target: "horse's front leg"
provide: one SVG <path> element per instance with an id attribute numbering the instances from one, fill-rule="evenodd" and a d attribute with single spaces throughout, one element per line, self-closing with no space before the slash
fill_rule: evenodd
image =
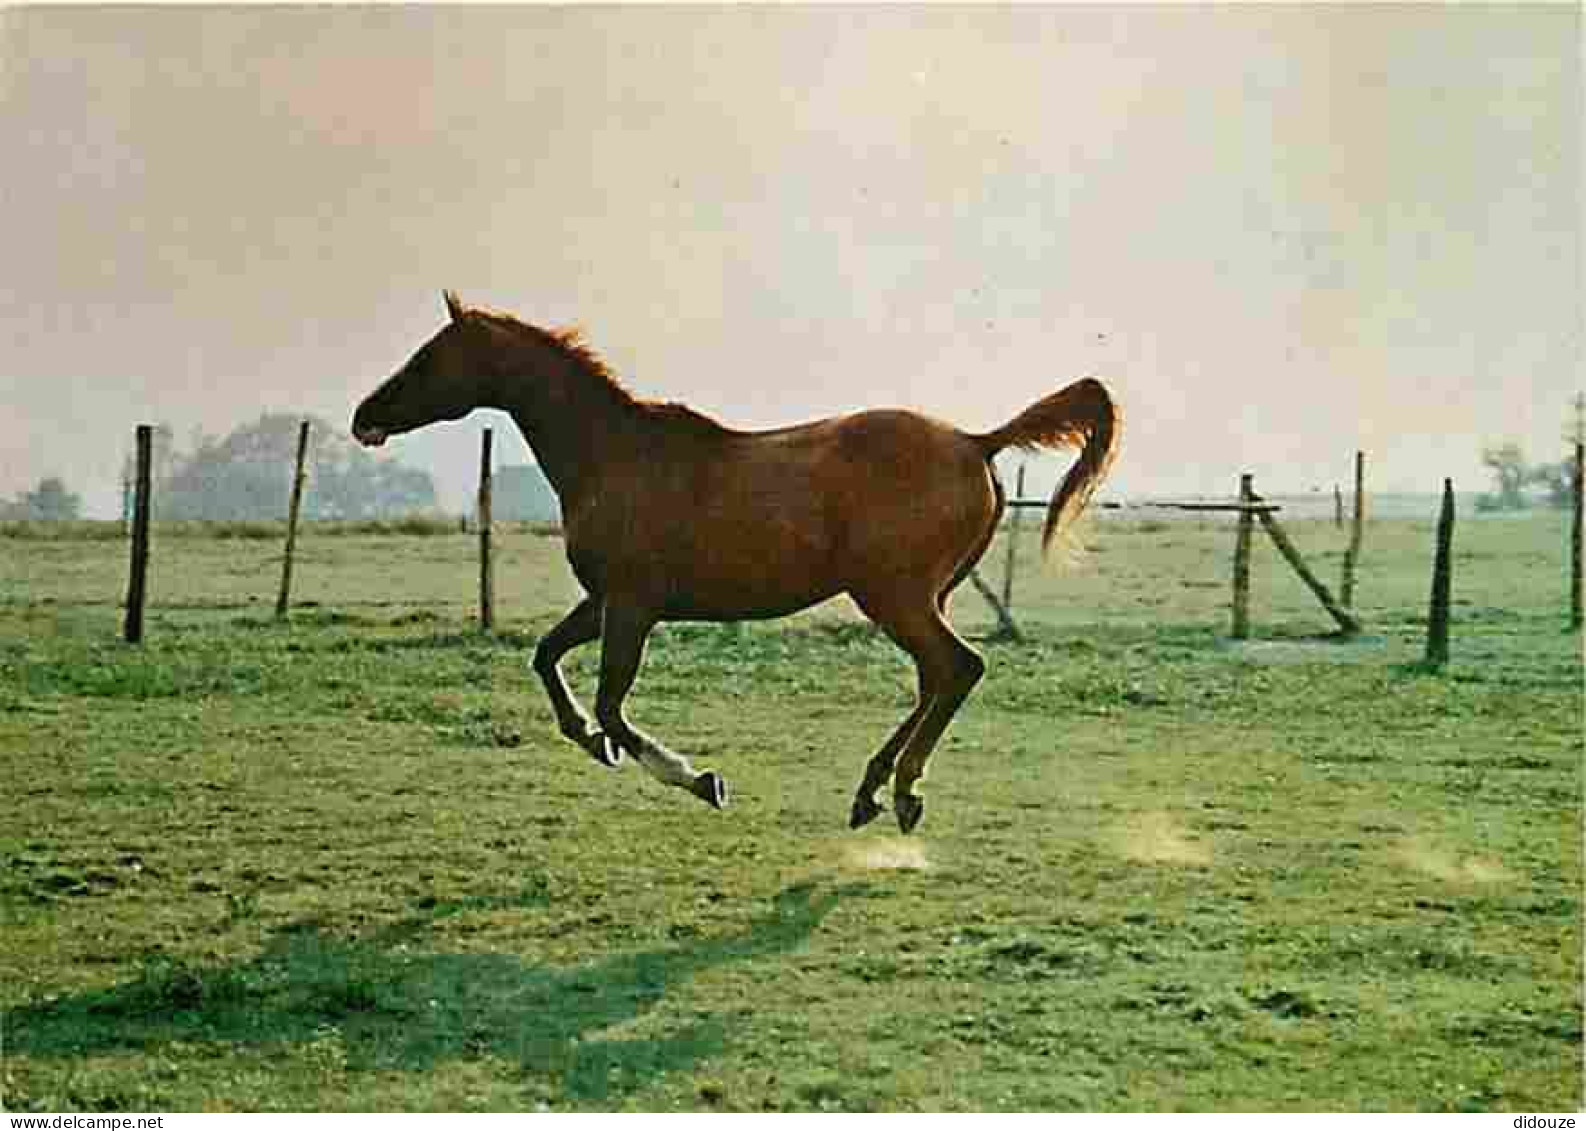
<path id="1" fill-rule="evenodd" d="M 593 597 L 586 597 L 537 644 L 532 666 L 543 681 L 562 734 L 582 747 L 602 764 L 614 767 L 620 763 L 620 754 L 616 746 L 592 726 L 589 718 L 574 699 L 561 673 L 559 662 L 567 652 L 600 636 L 602 624 L 602 601 Z"/>
<path id="2" fill-rule="evenodd" d="M 608 737 L 663 783 L 687 790 L 719 809 L 727 804 L 727 784 L 713 771 L 696 772 L 686 758 L 672 751 L 630 725 L 623 714 L 623 702 L 636 678 L 647 637 L 657 620 L 653 615 L 636 608 L 607 600 L 603 617 L 601 670 L 595 710 L 598 723 Z"/>

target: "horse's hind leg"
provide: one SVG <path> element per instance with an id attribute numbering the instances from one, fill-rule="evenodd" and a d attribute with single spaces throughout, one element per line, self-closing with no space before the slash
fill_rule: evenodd
<path id="1" fill-rule="evenodd" d="M 925 690 L 922 685 L 919 692 L 919 700 L 915 708 L 867 764 L 864 776 L 856 791 L 851 809 L 849 827 L 855 830 L 867 824 L 884 811 L 884 807 L 875 800 L 876 793 L 892 776 L 897 757 L 918 725 L 928 706 Z"/>
<path id="2" fill-rule="evenodd" d="M 880 815 L 885 810 L 875 799 L 875 794 L 892 777 L 898 756 L 920 723 L 930 704 L 930 697 L 922 677 L 916 707 L 868 763 L 864 777 L 856 792 L 850 814 L 850 829 L 858 829 Z M 989 533 L 969 555 L 961 568 L 937 596 L 936 601 L 939 617 L 945 625 L 948 601 L 954 589 L 966 578 L 989 544 Z M 989 530 L 995 531 L 994 522 Z"/>
<path id="3" fill-rule="evenodd" d="M 637 759 L 646 770 L 663 783 L 685 789 L 719 809 L 725 806 L 727 799 L 726 783 L 713 771 L 696 772 L 686 758 L 668 749 L 630 725 L 623 714 L 623 702 L 635 680 L 648 633 L 655 624 L 653 617 L 608 601 L 603 616 L 600 680 L 595 709 L 596 719 L 606 734 L 622 749 Z"/>
<path id="4" fill-rule="evenodd" d="M 920 705 L 899 731 L 909 730 L 896 756 L 894 771 L 894 803 L 900 828 L 906 833 L 913 830 L 923 812 L 923 802 L 914 792 L 914 784 L 923 776 L 928 759 L 954 715 L 984 673 L 984 662 L 946 623 L 937 600 L 930 598 L 907 603 L 891 601 L 864 606 L 894 641 L 912 655 L 920 676 Z"/>
<path id="5" fill-rule="evenodd" d="M 979 655 L 959 638 L 945 623 L 938 620 L 950 667 L 938 686 L 938 691 L 898 760 L 894 775 L 894 803 L 900 828 L 906 833 L 912 831 L 923 813 L 923 802 L 913 791 L 914 784 L 924 776 L 926 765 L 938 741 L 957 711 L 984 674 L 985 664 Z"/>
<path id="6" fill-rule="evenodd" d="M 582 747 L 604 765 L 615 766 L 620 762 L 620 752 L 600 733 L 594 729 L 589 718 L 574 699 L 560 671 L 559 662 L 567 652 L 600 636 L 602 625 L 602 603 L 598 598 L 586 597 L 540 640 L 534 654 L 533 667 L 543 682 L 562 734 Z"/>

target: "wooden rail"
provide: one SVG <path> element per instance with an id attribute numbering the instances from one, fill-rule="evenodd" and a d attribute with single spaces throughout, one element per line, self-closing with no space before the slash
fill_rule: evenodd
<path id="1" fill-rule="evenodd" d="M 1242 512 L 1259 513 L 1278 513 L 1284 509 L 1280 504 L 1265 503 L 1169 502 L 1148 501 L 1135 503 L 1103 502 L 1095 505 L 1104 510 L 1163 509 L 1191 512 L 1234 513 Z M 1009 508 L 1025 509 L 1032 508 L 1043 509 L 1051 505 L 1049 500 L 1016 498 L 1005 501 Z"/>

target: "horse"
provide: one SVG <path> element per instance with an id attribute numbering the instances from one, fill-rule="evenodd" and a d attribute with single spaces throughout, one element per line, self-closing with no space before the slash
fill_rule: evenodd
<path id="1" fill-rule="evenodd" d="M 1045 552 L 1081 512 L 1114 459 L 1122 418 L 1105 386 L 1083 378 L 1036 402 L 998 429 L 974 434 L 909 410 L 870 410 L 764 431 L 736 430 L 681 404 L 637 398 L 619 381 L 577 328 L 544 329 L 498 311 L 466 305 L 446 290 L 447 322 L 354 410 L 351 433 L 365 446 L 484 407 L 512 416 L 561 502 L 567 561 L 586 594 L 536 645 L 533 660 L 562 734 L 608 767 L 629 755 L 661 782 L 686 790 L 720 810 L 728 801 L 727 783 L 629 724 L 623 709 L 652 629 L 662 622 L 755 620 L 781 617 L 844 594 L 915 662 L 917 704 L 867 764 L 850 809 L 849 826 L 858 829 L 885 811 L 875 795 L 892 778 L 895 818 L 904 834 L 914 831 L 925 806 L 915 787 L 946 727 L 984 674 L 985 662 L 947 623 L 948 600 L 989 546 L 1007 504 L 992 458 L 1007 448 L 1078 448 L 1078 455 L 1052 496 L 1041 536 Z M 572 695 L 559 668 L 566 652 L 599 638 L 600 660 L 593 722 Z"/>

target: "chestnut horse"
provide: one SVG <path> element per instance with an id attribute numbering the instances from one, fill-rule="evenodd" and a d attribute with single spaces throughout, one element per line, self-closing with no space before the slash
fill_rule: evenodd
<path id="1" fill-rule="evenodd" d="M 497 312 L 466 307 L 447 291 L 448 323 L 356 408 L 351 430 L 364 445 L 484 407 L 510 412 L 562 503 L 567 560 L 587 595 L 539 643 L 533 658 L 563 734 L 608 766 L 628 753 L 653 775 L 720 808 L 726 803 L 726 783 L 631 726 L 622 712 L 650 631 L 662 620 L 724 621 L 781 617 L 845 592 L 915 661 L 918 704 L 868 764 L 853 801 L 849 824 L 856 829 L 883 811 L 874 795 L 892 777 L 897 823 L 909 833 L 924 811 L 914 787 L 946 726 L 984 672 L 984 661 L 951 629 L 944 616 L 949 595 L 967 576 L 993 538 L 1006 503 L 991 458 L 1007 447 L 1079 447 L 1078 457 L 1051 499 L 1043 534 L 1043 548 L 1080 512 L 1112 461 L 1120 428 L 1119 414 L 1102 384 L 1085 378 L 1039 401 L 997 430 L 975 435 L 907 410 L 868 411 L 770 431 L 736 431 L 681 405 L 638 399 L 623 388 L 575 330 L 545 330 Z M 565 652 L 599 637 L 601 654 L 594 723 L 573 699 L 558 666 Z"/>

